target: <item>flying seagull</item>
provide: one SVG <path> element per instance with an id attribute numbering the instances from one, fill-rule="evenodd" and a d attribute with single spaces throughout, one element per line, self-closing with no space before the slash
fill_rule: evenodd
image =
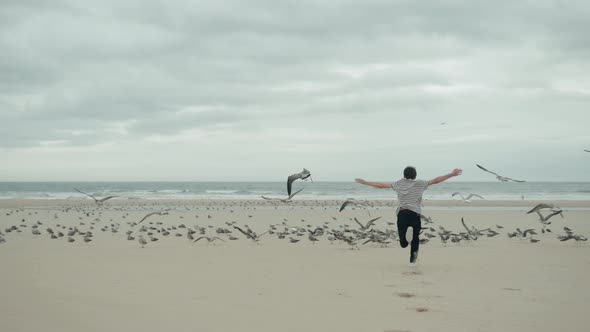
<path id="1" fill-rule="evenodd" d="M 471 197 L 476 197 L 481 199 L 485 199 L 481 196 L 476 194 L 470 194 L 466 197 L 464 197 L 460 192 L 456 192 L 452 194 L 452 198 L 453 197 L 457 195 L 458 195 L 462 198 L 464 202 L 468 203 L 472 202 L 470 200 Z"/>
<path id="2" fill-rule="evenodd" d="M 293 197 L 304 189 L 305 188 L 302 188 L 297 191 L 290 194 L 288 198 L 273 198 L 262 196 L 261 197 L 266 200 L 275 201 L 280 201 L 284 203 L 289 203 Z"/>
<path id="3" fill-rule="evenodd" d="M 287 180 L 287 191 L 289 196 L 291 195 L 291 191 L 292 185 L 293 182 L 298 179 L 305 180 L 311 177 L 311 174 L 307 169 L 303 168 L 302 172 L 290 175 Z"/>
<path id="4" fill-rule="evenodd" d="M 160 215 L 160 216 L 164 215 L 168 215 L 169 213 L 167 212 L 165 212 L 169 210 L 165 210 L 165 211 L 158 211 L 149 213 L 142 218 L 138 223 L 139 224 L 145 220 L 149 217 L 153 215 Z"/>
<path id="5" fill-rule="evenodd" d="M 119 197 L 118 195 L 105 197 L 100 199 L 98 199 L 92 195 L 87 193 L 83 192 L 76 188 L 73 189 L 80 193 L 81 193 L 90 197 L 94 200 L 96 204 L 101 204 L 110 199 L 117 197 Z"/>
<path id="6" fill-rule="evenodd" d="M 420 216 L 421 220 L 425 222 L 425 224 L 429 224 L 433 223 L 432 218 L 430 217 L 428 217 L 424 215 L 420 214 Z"/>
<path id="7" fill-rule="evenodd" d="M 225 242 L 224 240 L 218 237 L 213 237 L 201 236 L 194 240 L 193 243 L 194 243 L 204 238 L 205 239 L 209 242 L 212 242 L 216 240 L 222 240 L 220 241 Z"/>
<path id="8" fill-rule="evenodd" d="M 257 242 L 259 241 L 261 236 L 267 233 L 269 232 L 267 231 L 259 235 L 257 234 L 249 228 L 247 228 L 247 231 L 242 230 L 242 229 L 237 226 L 234 225 L 233 228 L 236 229 L 253 241 Z"/>
<path id="9" fill-rule="evenodd" d="M 534 207 L 529 211 L 526 213 L 529 214 L 535 212 L 539 210 L 546 209 L 550 209 L 555 212 L 556 211 L 560 211 L 561 213 L 561 209 L 558 207 L 552 204 L 540 203 Z"/>
<path id="10" fill-rule="evenodd" d="M 515 182 L 526 182 L 522 180 L 517 180 L 507 177 L 502 176 L 494 172 L 488 170 L 478 164 L 476 164 L 476 166 L 484 171 L 492 174 L 495 175 L 498 180 L 502 182 L 514 181 Z"/>
<path id="11" fill-rule="evenodd" d="M 346 206 L 351 205 L 351 204 L 357 206 L 365 206 L 369 205 L 369 202 L 367 201 L 358 201 L 354 199 L 350 198 L 351 199 L 347 199 L 341 206 L 339 210 L 339 212 L 343 211 L 344 210 Z"/>
<path id="12" fill-rule="evenodd" d="M 381 217 L 374 218 L 370 220 L 366 223 L 366 225 L 361 224 L 356 217 L 354 219 L 357 224 L 361 227 L 361 230 L 368 230 L 376 220 L 380 219 Z"/>
<path id="13" fill-rule="evenodd" d="M 540 221 L 545 224 L 551 224 L 548 221 L 550 218 L 558 214 L 563 218 L 562 210 L 558 210 L 554 211 L 546 216 L 543 216 L 538 209 L 536 212 L 539 216 L 540 217 Z"/>

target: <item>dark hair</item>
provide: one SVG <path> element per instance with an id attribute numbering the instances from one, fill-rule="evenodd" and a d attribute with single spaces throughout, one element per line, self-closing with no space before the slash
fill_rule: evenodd
<path id="1" fill-rule="evenodd" d="M 405 168 L 403 174 L 404 172 L 404 178 L 413 180 L 416 179 L 417 173 L 415 168 L 411 166 L 409 166 Z"/>

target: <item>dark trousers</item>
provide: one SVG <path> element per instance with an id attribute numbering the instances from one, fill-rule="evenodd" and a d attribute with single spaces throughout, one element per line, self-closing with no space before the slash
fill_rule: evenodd
<path id="1" fill-rule="evenodd" d="M 413 211 L 404 209 L 405 210 L 400 210 L 397 216 L 397 222 L 398 232 L 400 244 L 402 248 L 406 248 L 409 244 L 406 238 L 406 234 L 408 227 L 412 227 L 413 236 L 412 237 L 410 255 L 410 262 L 414 262 L 414 259 L 417 255 L 419 247 L 419 233 L 421 229 L 421 220 L 420 215 Z"/>

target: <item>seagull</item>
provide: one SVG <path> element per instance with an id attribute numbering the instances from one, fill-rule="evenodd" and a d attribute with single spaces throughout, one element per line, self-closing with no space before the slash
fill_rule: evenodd
<path id="1" fill-rule="evenodd" d="M 168 215 L 169 213 L 167 212 L 165 212 L 169 210 L 165 210 L 165 211 L 158 211 L 149 213 L 142 218 L 138 223 L 139 224 L 145 220 L 149 217 L 153 215 Z"/>
<path id="2" fill-rule="evenodd" d="M 367 225 L 362 225 L 358 220 L 356 217 L 354 219 L 357 224 L 361 227 L 361 230 L 368 230 L 376 220 L 380 219 L 381 217 L 374 218 L 370 220 L 365 224 Z"/>
<path id="3" fill-rule="evenodd" d="M 280 201 L 284 203 L 289 203 L 294 196 L 303 190 L 303 188 L 289 195 L 288 198 L 284 199 L 280 198 L 271 198 L 263 196 L 260 196 L 264 199 L 267 200 L 276 201 Z"/>
<path id="4" fill-rule="evenodd" d="M 100 199 L 98 199 L 92 195 L 87 193 L 83 192 L 76 188 L 74 188 L 77 192 L 81 193 L 90 197 L 95 201 L 95 203 L 100 205 L 101 204 L 110 199 L 117 197 L 119 197 L 118 195 L 105 197 Z"/>
<path id="5" fill-rule="evenodd" d="M 545 224 L 551 224 L 548 221 L 550 218 L 558 214 L 563 218 L 562 210 L 558 210 L 554 211 L 546 216 L 543 216 L 538 209 L 537 211 L 536 211 L 540 218 L 540 221 Z"/>
<path id="6" fill-rule="evenodd" d="M 308 238 L 314 245 L 316 241 L 320 241 L 314 236 L 312 236 L 314 235 L 310 232 L 308 236 Z"/>
<path id="7" fill-rule="evenodd" d="M 250 229 L 248 227 L 247 231 L 248 230 L 247 232 L 243 230 L 237 226 L 234 225 L 233 227 L 252 240 L 256 242 L 257 242 L 260 240 L 260 236 L 264 235 L 264 234 L 268 233 L 268 231 L 258 235 Z"/>
<path id="8" fill-rule="evenodd" d="M 568 240 L 573 239 L 577 242 L 582 241 L 586 241 L 588 240 L 587 237 L 580 235 L 569 234 L 565 236 L 558 236 L 558 239 L 563 242 Z"/>
<path id="9" fill-rule="evenodd" d="M 432 218 L 430 217 L 428 217 L 424 215 L 420 214 L 420 216 L 421 220 L 425 222 L 425 224 L 429 224 L 433 223 Z"/>
<path id="10" fill-rule="evenodd" d="M 144 247 L 147 243 L 147 241 L 142 237 L 144 236 L 139 236 L 139 237 L 138 241 L 141 245 L 143 249 Z"/>
<path id="11" fill-rule="evenodd" d="M 367 201 L 358 201 L 354 199 L 350 198 L 351 199 L 347 199 L 341 206 L 339 210 L 339 212 L 343 211 L 345 208 L 347 206 L 351 204 L 357 206 L 366 206 L 370 203 Z"/>
<path id="12" fill-rule="evenodd" d="M 517 180 L 507 177 L 502 176 L 496 173 L 490 171 L 486 169 L 478 164 L 476 164 L 476 166 L 484 171 L 492 174 L 495 175 L 498 180 L 502 182 L 514 181 L 515 182 L 526 182 L 522 180 Z"/>
<path id="13" fill-rule="evenodd" d="M 588 150 L 584 149 L 585 152 L 589 152 L 590 154 L 590 150 Z"/>
<path id="14" fill-rule="evenodd" d="M 218 237 L 213 237 L 201 236 L 194 240 L 193 243 L 194 243 L 204 238 L 209 242 L 209 243 L 214 241 L 215 240 L 221 240 L 222 242 L 226 242 L 225 241 Z"/>
<path id="15" fill-rule="evenodd" d="M 467 231 L 468 236 L 473 240 L 477 240 L 478 238 L 478 232 L 473 230 L 470 230 L 466 225 L 464 221 L 464 219 L 462 216 L 461 221 L 461 222 L 464 227 Z"/>
<path id="16" fill-rule="evenodd" d="M 287 180 L 287 190 L 289 197 L 291 194 L 291 190 L 292 184 L 295 180 L 299 179 L 304 180 L 311 177 L 311 174 L 307 169 L 303 168 L 302 172 L 290 175 Z"/>
<path id="17" fill-rule="evenodd" d="M 555 212 L 555 211 L 559 210 L 560 211 L 562 210 L 558 207 L 552 204 L 540 203 L 534 207 L 529 211 L 526 213 L 529 214 L 535 212 L 542 209 L 550 209 Z"/>
<path id="18" fill-rule="evenodd" d="M 455 192 L 452 194 L 452 198 L 453 197 L 457 195 L 458 195 L 462 198 L 465 203 L 469 203 L 471 202 L 470 199 L 472 197 L 476 197 L 481 199 L 485 199 L 481 196 L 476 194 L 470 194 L 466 197 L 465 197 L 459 192 Z"/>

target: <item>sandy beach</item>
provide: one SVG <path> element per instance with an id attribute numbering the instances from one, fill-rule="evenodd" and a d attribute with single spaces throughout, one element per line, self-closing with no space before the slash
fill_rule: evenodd
<path id="1" fill-rule="evenodd" d="M 359 229 L 352 218 L 367 221 L 371 217 L 382 216 L 373 227 L 378 230 L 394 229 L 396 201 L 373 202 L 373 207 L 339 210 L 340 201 L 297 201 L 290 204 L 273 204 L 262 200 L 167 200 L 167 201 L 111 200 L 99 208 L 89 200 L 0 200 L 0 229 L 6 242 L 0 244 L 0 331 L 582 331 L 590 324 L 586 304 L 590 303 L 590 289 L 584 284 L 590 271 L 590 242 L 560 241 L 556 237 L 565 234 L 564 225 L 579 235 L 590 236 L 590 201 L 560 201 L 555 203 L 564 209 L 564 219 L 556 215 L 549 226 L 552 232 L 541 233 L 541 226 L 536 215 L 524 213 L 539 202 L 536 201 L 479 201 L 467 204 L 460 201 L 425 201 L 424 214 L 431 217 L 436 230 L 441 226 L 455 232 L 465 231 L 460 221 L 462 216 L 468 225 L 478 229 L 492 228 L 501 233 L 495 237 L 480 237 L 478 240 L 443 244 L 438 237 L 421 246 L 418 265 L 409 266 L 409 251 L 401 248 L 396 241 L 384 247 L 375 243 L 359 244 L 359 251 L 340 241 L 329 241 L 323 234 L 315 244 L 307 236 L 288 235 L 284 240 L 275 234 L 263 234 L 258 242 L 251 241 L 227 224 L 246 225 L 259 234 L 269 230 L 270 224 L 282 231 L 285 227 L 312 229 L 325 225 L 326 229 Z M 46 228 L 65 233 L 75 226 L 81 233 L 92 230 L 92 241 L 85 243 L 79 233 L 68 243 L 67 235 L 52 240 Z M 143 249 L 137 240 L 127 241 L 127 230 L 137 237 L 141 226 L 151 227 L 158 241 L 149 241 Z M 206 235 L 224 239 L 194 243 L 187 239 L 187 230 L 204 226 Z M 507 233 L 534 227 L 538 234 L 533 237 L 541 241 L 532 244 L 529 239 L 508 238 Z M 151 216 L 140 225 L 134 225 L 150 212 L 167 210 L 168 214 Z M 229 240 L 228 234 L 217 234 L 216 228 L 228 228 L 238 240 Z M 32 227 L 37 224 L 41 235 L 32 235 Z M 290 243 L 289 236 L 300 239 L 298 243 Z M 20 232 L 6 230 L 14 225 Z M 170 230 L 166 237 L 160 231 Z"/>

